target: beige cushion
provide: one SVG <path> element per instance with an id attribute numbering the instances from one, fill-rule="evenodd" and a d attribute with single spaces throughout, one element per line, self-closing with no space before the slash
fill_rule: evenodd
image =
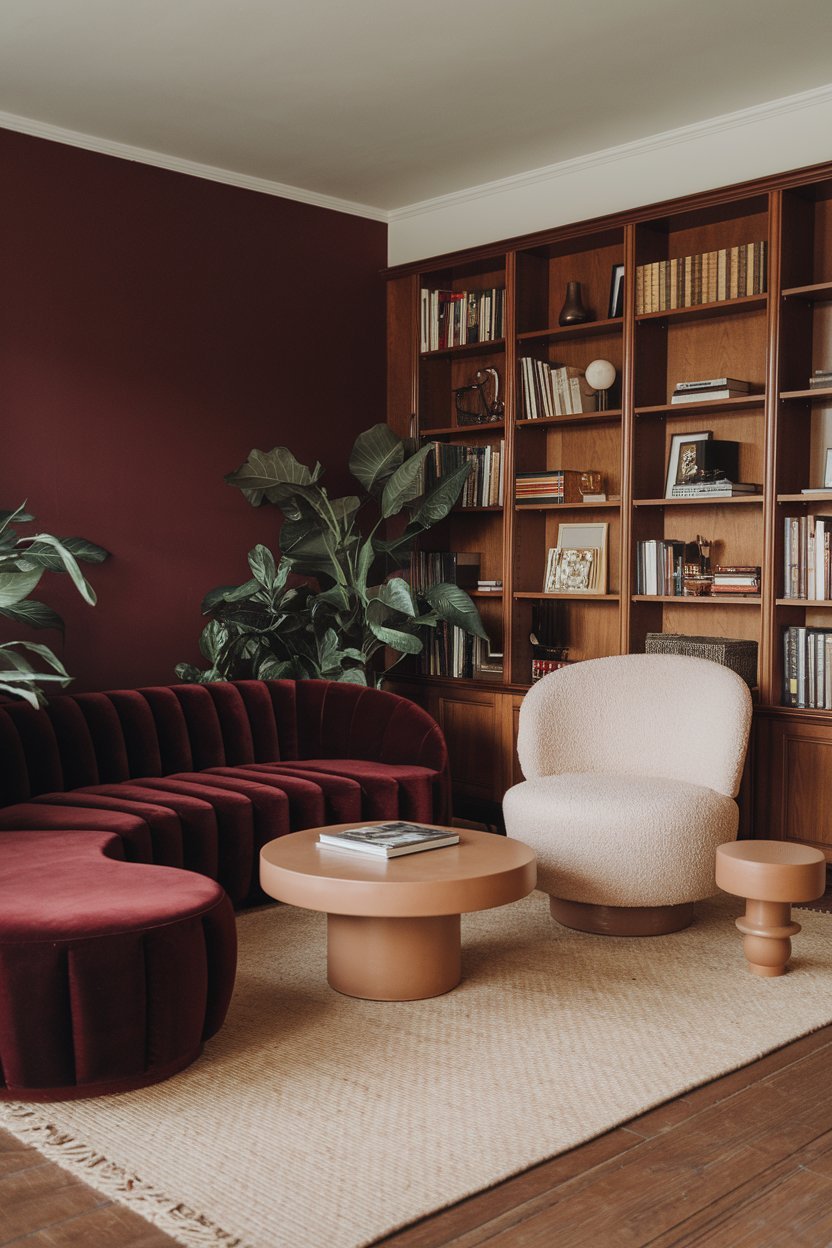
<path id="1" fill-rule="evenodd" d="M 714 867 L 716 846 L 737 836 L 738 808 L 732 799 L 709 788 L 679 780 L 614 774 L 574 773 L 532 779 L 513 787 L 503 798 L 507 833 L 530 846 L 538 856 L 538 887 L 553 896 L 590 904 L 620 906 L 666 906 L 700 900 L 715 893 Z"/>

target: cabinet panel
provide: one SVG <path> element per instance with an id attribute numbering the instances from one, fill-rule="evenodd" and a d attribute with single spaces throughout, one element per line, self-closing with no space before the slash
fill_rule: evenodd
<path id="1" fill-rule="evenodd" d="M 500 710 L 497 693 L 464 692 L 464 694 L 440 692 L 437 699 L 437 718 L 446 738 L 451 759 L 452 779 L 455 794 L 465 797 L 498 801 L 502 798 L 501 785 L 502 770 Z"/>
<path id="2" fill-rule="evenodd" d="M 758 836 L 797 841 L 818 846 L 832 862 L 832 727 L 824 723 L 796 720 L 769 720 L 766 731 L 760 731 L 755 771 L 758 777 L 755 834 Z"/>

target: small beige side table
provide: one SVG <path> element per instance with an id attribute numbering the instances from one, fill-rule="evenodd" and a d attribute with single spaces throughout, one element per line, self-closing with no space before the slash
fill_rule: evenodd
<path id="1" fill-rule="evenodd" d="M 826 862 L 822 851 L 792 842 L 768 840 L 749 840 L 723 844 L 716 849 L 716 883 L 722 890 L 746 899 L 746 913 L 736 920 L 736 926 L 743 935 L 743 947 L 750 973 L 771 978 L 783 974 L 791 954 L 791 936 L 801 931 L 800 924 L 791 921 L 791 904 L 813 900 L 822 895 L 826 884 Z"/>
<path id="2" fill-rule="evenodd" d="M 275 839 L 261 849 L 260 876 L 263 889 L 278 900 L 327 913 L 327 978 L 331 987 L 347 995 L 374 1000 L 415 1000 L 443 994 L 458 985 L 461 975 L 460 914 L 498 906 L 524 898 L 536 885 L 536 860 L 533 851 L 520 842 L 492 834 L 457 828 L 459 844 L 388 859 L 319 845 L 319 831 L 331 832 L 362 825 L 344 824 L 306 830 Z"/>

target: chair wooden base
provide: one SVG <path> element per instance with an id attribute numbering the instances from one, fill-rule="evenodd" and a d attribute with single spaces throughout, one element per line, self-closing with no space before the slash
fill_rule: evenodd
<path id="1" fill-rule="evenodd" d="M 556 921 L 569 928 L 590 933 L 617 936 L 656 936 L 681 930 L 690 925 L 694 917 L 694 903 L 652 907 L 619 907 L 590 904 L 550 897 L 550 912 Z"/>

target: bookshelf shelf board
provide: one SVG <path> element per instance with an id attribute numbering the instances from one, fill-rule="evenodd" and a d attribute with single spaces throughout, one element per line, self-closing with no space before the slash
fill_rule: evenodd
<path id="1" fill-rule="evenodd" d="M 527 504 L 515 504 L 515 511 L 519 512 L 536 511 L 568 511 L 588 509 L 590 510 L 620 508 L 621 504 L 620 500 L 608 501 L 602 502 L 545 503 Z"/>
<path id="2" fill-rule="evenodd" d="M 420 352 L 420 359 L 425 360 L 440 358 L 448 358 L 460 356 L 474 356 L 480 354 L 490 354 L 503 351 L 505 347 L 505 339 L 501 338 L 482 342 L 468 344 L 424 352 Z"/>
<path id="3" fill-rule="evenodd" d="M 665 498 L 657 499 L 633 499 L 633 507 L 693 506 L 738 505 L 761 505 L 764 500 L 763 494 L 753 494 L 728 497 Z"/>
<path id="4" fill-rule="evenodd" d="M 801 503 L 832 501 L 832 491 L 820 489 L 809 494 L 803 493 L 790 493 L 778 494 L 775 500 L 779 503 L 803 502 Z"/>
<path id="5" fill-rule="evenodd" d="M 489 506 L 454 506 L 452 509 L 452 514 L 456 515 L 465 514 L 500 513 L 504 510 L 502 505 L 491 505 Z"/>
<path id="6" fill-rule="evenodd" d="M 545 428 L 569 426 L 578 426 L 586 424 L 619 423 L 623 413 L 619 408 L 599 411 L 593 411 L 533 419 L 520 419 L 515 422 L 518 429 L 536 427 Z"/>
<path id="7" fill-rule="evenodd" d="M 421 428 L 419 437 L 428 439 L 438 436 L 445 436 L 450 435 L 455 436 L 484 435 L 494 432 L 502 432 L 505 428 L 505 421 L 495 421 L 467 426 L 446 426 L 434 428 Z"/>
<path id="8" fill-rule="evenodd" d="M 832 281 L 813 284 L 782 289 L 781 294 L 784 299 L 794 299 L 809 302 L 832 301 Z"/>
<path id="9" fill-rule="evenodd" d="M 824 400 L 829 401 L 832 397 L 832 387 L 817 387 L 791 391 L 780 391 L 780 400 Z"/>
<path id="10" fill-rule="evenodd" d="M 724 410 L 729 412 L 751 408 L 759 408 L 761 413 L 765 405 L 765 394 L 752 394 L 723 400 L 707 400 L 696 403 L 674 404 L 667 404 L 651 406 L 637 406 L 634 413 L 638 417 L 651 416 L 680 415 L 689 413 L 718 412 Z"/>
<path id="11" fill-rule="evenodd" d="M 534 331 L 528 331 L 517 335 L 518 345 L 529 342 L 553 340 L 586 336 L 607 335 L 619 332 L 623 329 L 623 318 L 618 317 L 580 323 L 575 325 L 550 327 L 546 329 Z"/>
<path id="12" fill-rule="evenodd" d="M 775 605 L 779 607 L 799 607 L 822 608 L 832 608 L 832 600 L 819 600 L 803 598 L 779 598 L 775 600 Z"/>
<path id="13" fill-rule="evenodd" d="M 514 600 L 558 600 L 583 602 L 592 601 L 618 602 L 621 596 L 616 593 L 601 594 L 578 592 L 554 592 L 518 591 L 513 594 Z"/>
<path id="14" fill-rule="evenodd" d="M 700 606 L 727 605 L 753 606 L 761 604 L 762 600 L 759 595 L 728 595 L 718 594 L 714 595 L 691 596 L 687 595 L 633 595 L 632 602 L 656 602 L 671 603 L 675 605 L 696 605 Z"/>
<path id="15" fill-rule="evenodd" d="M 471 598 L 486 598 L 501 599 L 503 596 L 503 590 L 498 590 L 488 591 L 471 589 L 467 591 Z"/>
<path id="16" fill-rule="evenodd" d="M 720 316 L 727 316 L 738 313 L 753 312 L 763 309 L 767 304 L 767 294 L 762 294 L 718 301 L 713 303 L 701 304 L 655 312 L 641 313 L 636 315 L 636 322 L 651 322 L 666 319 L 707 319 Z"/>

